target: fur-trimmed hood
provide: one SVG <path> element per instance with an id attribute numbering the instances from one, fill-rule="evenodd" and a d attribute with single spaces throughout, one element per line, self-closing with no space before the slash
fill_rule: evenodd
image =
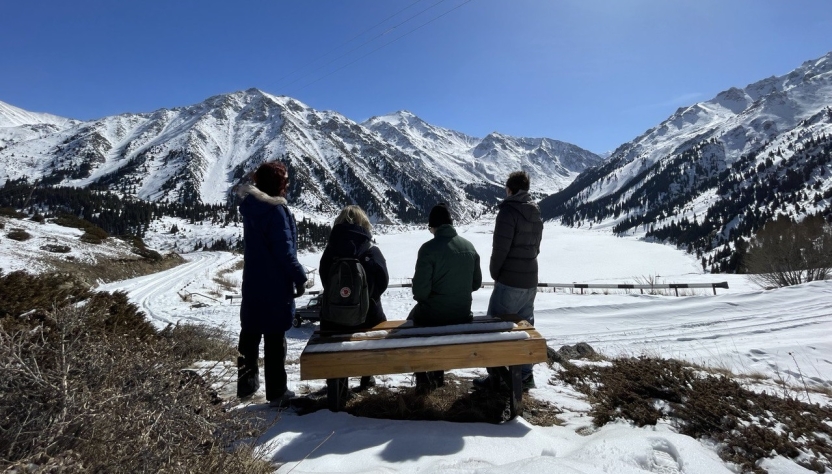
<path id="1" fill-rule="evenodd" d="M 259 201 L 263 202 L 272 206 L 281 205 L 287 205 L 287 201 L 285 198 L 278 196 L 271 196 L 263 192 L 253 185 L 249 184 L 238 186 L 236 192 L 239 197 L 244 198 L 249 195 L 250 195 Z"/>

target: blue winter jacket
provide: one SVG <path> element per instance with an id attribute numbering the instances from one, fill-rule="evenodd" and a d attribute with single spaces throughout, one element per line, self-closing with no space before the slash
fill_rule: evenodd
<path id="1" fill-rule="evenodd" d="M 296 285 L 304 284 L 307 279 L 304 267 L 297 261 L 297 226 L 284 198 L 269 196 L 253 186 L 243 186 L 238 193 L 244 197 L 239 209 L 243 217 L 244 233 L 244 262 L 242 288 L 242 302 L 240 314 L 242 331 L 265 334 L 287 331 L 290 327 L 295 311 L 294 294 Z"/>

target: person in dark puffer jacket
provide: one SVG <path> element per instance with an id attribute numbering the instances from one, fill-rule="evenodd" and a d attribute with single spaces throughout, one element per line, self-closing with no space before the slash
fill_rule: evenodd
<path id="1" fill-rule="evenodd" d="M 506 182 L 506 197 L 498 206 L 499 210 L 496 219 L 489 270 L 495 284 L 489 303 L 487 315 L 516 314 L 522 319 L 534 325 L 534 305 L 538 281 L 538 257 L 542 238 L 543 224 L 538 207 L 529 194 L 530 182 L 528 174 L 522 170 L 510 174 Z M 522 373 L 524 389 L 534 388 L 534 382 L 531 363 L 523 366 Z M 493 370 L 489 369 L 489 377 L 474 380 L 476 386 L 495 387 L 497 381 Z"/>
<path id="2" fill-rule="evenodd" d="M 444 202 L 432 207 L 429 217 L 429 230 L 435 236 L 419 248 L 415 271 L 412 281 L 412 292 L 417 303 L 408 316 L 416 325 L 433 326 L 459 324 L 471 322 L 473 318 L 471 311 L 472 293 L 482 286 L 482 274 L 480 266 L 480 258 L 474 247 L 469 241 L 458 235 L 452 224 L 451 214 Z M 416 373 L 417 389 L 423 392 L 444 385 L 444 371 L 439 371 Z"/>
<path id="3" fill-rule="evenodd" d="M 361 325 L 347 327 L 327 321 L 321 321 L 320 326 L 321 331 L 351 331 L 368 328 L 387 320 L 381 304 L 381 296 L 388 287 L 389 277 L 385 259 L 381 251 L 372 241 L 372 226 L 366 214 L 359 206 L 351 205 L 344 208 L 336 219 L 320 261 L 319 272 L 324 287 L 323 294 L 327 294 L 327 287 L 330 282 L 330 271 L 335 258 L 358 258 L 366 272 L 369 297 L 369 307 L 365 322 Z M 376 384 L 372 376 L 361 377 L 360 389 L 365 389 Z"/>
<path id="4" fill-rule="evenodd" d="M 258 364 L 260 340 L 264 338 L 264 362 L 266 397 L 272 407 L 284 407 L 295 394 L 288 389 L 285 367 L 286 345 L 285 332 L 290 328 L 295 311 L 294 299 L 305 292 L 306 272 L 297 259 L 297 228 L 294 218 L 288 208 L 285 196 L 288 183 L 288 173 L 283 163 L 272 162 L 261 164 L 253 174 L 254 185 L 241 185 L 236 193 L 244 198 L 238 209 L 243 217 L 244 261 L 242 284 L 241 329 L 238 349 L 241 355 L 238 360 L 237 396 L 241 398 L 251 397 L 259 388 L 259 371 Z"/>

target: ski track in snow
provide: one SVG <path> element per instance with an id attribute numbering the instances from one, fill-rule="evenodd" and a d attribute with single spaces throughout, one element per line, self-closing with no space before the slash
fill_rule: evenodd
<path id="1" fill-rule="evenodd" d="M 138 305 L 153 320 L 163 324 L 174 323 L 183 319 L 199 319 L 188 317 L 171 310 L 171 301 L 182 301 L 179 292 L 192 283 L 210 280 L 210 273 L 224 263 L 234 258 L 232 254 L 219 252 L 203 252 L 189 254 L 185 256 L 188 262 L 166 271 L 100 286 L 99 290 L 108 292 L 123 291 L 129 294 L 130 301 Z"/>

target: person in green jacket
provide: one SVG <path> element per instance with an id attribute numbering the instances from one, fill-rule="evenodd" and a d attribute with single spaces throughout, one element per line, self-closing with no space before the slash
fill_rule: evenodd
<path id="1" fill-rule="evenodd" d="M 482 275 L 480 265 L 480 258 L 474 247 L 469 241 L 458 235 L 454 228 L 450 212 L 443 202 L 433 207 L 429 216 L 429 230 L 435 236 L 419 249 L 414 275 L 412 281 L 412 292 L 417 303 L 408 316 L 417 326 L 436 326 L 469 323 L 473 318 L 471 311 L 472 293 L 482 286 Z M 436 371 L 428 373 L 416 373 L 417 389 L 428 390 L 444 385 L 444 371 Z"/>

